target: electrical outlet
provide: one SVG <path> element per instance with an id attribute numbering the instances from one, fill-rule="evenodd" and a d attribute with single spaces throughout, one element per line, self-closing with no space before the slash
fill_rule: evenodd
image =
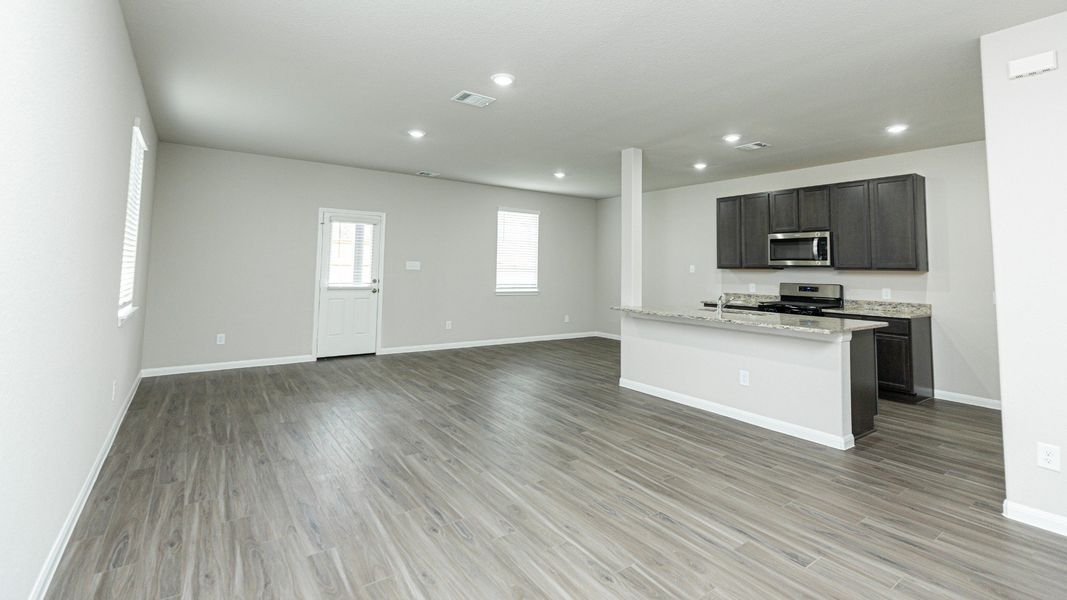
<path id="1" fill-rule="evenodd" d="M 891 289 L 889 288 L 882 288 L 882 299 L 885 300 L 890 300 L 891 298 Z"/>
<path id="2" fill-rule="evenodd" d="M 749 293 L 756 293 L 756 285 L 755 283 L 751 283 L 748 285 L 748 289 Z"/>
<path id="3" fill-rule="evenodd" d="M 216 335 L 216 344 L 219 345 L 224 345 L 226 342 L 226 336 L 224 333 L 220 333 Z"/>
<path id="4" fill-rule="evenodd" d="M 445 329 L 447 330 L 451 330 L 452 328 L 452 321 L 448 320 L 449 321 L 445 321 Z"/>
<path id="5" fill-rule="evenodd" d="M 564 323 L 570 323 L 570 316 L 568 315 L 564 315 L 563 320 Z"/>
<path id="6" fill-rule="evenodd" d="M 696 266 L 692 264 L 690 264 L 689 267 L 689 273 L 692 274 L 696 272 Z"/>
<path id="7" fill-rule="evenodd" d="M 745 370 L 739 370 L 739 384 L 742 386 L 749 386 L 749 371 Z"/>
<path id="8" fill-rule="evenodd" d="M 1061 468 L 1060 447 L 1051 444 L 1041 443 L 1037 443 L 1037 466 L 1059 472 Z"/>
<path id="9" fill-rule="evenodd" d="M 405 261 L 405 270 L 417 271 L 421 270 L 421 261 Z"/>

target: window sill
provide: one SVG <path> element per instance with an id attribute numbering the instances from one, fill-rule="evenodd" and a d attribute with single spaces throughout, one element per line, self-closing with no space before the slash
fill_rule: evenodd
<path id="1" fill-rule="evenodd" d="M 129 305 L 119 309 L 118 314 L 118 327 L 122 327 L 126 321 L 127 321 L 139 310 L 139 306 Z"/>
<path id="2" fill-rule="evenodd" d="M 506 291 L 501 290 L 497 290 L 495 295 L 502 296 L 530 296 L 539 295 L 539 290 Z"/>

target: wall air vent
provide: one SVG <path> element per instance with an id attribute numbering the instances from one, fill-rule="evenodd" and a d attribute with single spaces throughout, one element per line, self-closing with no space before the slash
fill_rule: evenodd
<path id="1" fill-rule="evenodd" d="M 735 149 L 742 150 L 751 151 L 763 149 L 769 147 L 769 144 L 762 142 L 757 141 L 737 146 L 736 145 Z"/>
<path id="2" fill-rule="evenodd" d="M 423 170 L 416 172 L 416 175 L 426 177 L 438 177 L 441 173 L 437 172 Z"/>
<path id="3" fill-rule="evenodd" d="M 465 90 L 452 97 L 451 100 L 483 109 L 497 99 Z"/>

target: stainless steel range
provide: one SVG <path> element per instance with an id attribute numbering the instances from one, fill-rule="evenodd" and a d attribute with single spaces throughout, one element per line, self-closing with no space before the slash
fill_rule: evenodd
<path id="1" fill-rule="evenodd" d="M 757 309 L 761 311 L 818 316 L 823 314 L 823 308 L 843 308 L 843 285 L 834 284 L 780 283 L 779 295 L 780 299 L 776 301 L 760 302 Z"/>

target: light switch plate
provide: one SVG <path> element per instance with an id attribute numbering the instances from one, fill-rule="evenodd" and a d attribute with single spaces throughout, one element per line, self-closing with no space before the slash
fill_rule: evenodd
<path id="1" fill-rule="evenodd" d="M 226 335 L 223 333 L 219 333 L 216 337 L 216 344 L 219 345 L 224 345 L 226 342 Z"/>
<path id="2" fill-rule="evenodd" d="M 755 293 L 756 291 L 756 284 L 754 283 L 750 283 L 748 287 L 749 294 L 750 293 Z"/>
<path id="3" fill-rule="evenodd" d="M 406 261 L 405 266 L 405 270 L 416 271 L 421 270 L 421 261 Z"/>
<path id="4" fill-rule="evenodd" d="M 696 266 L 691 264 L 689 266 L 689 273 L 691 273 L 691 274 L 696 272 Z"/>
<path id="5" fill-rule="evenodd" d="M 739 384 L 743 386 L 749 386 L 749 371 L 745 370 L 739 370 Z"/>
<path id="6" fill-rule="evenodd" d="M 882 288 L 882 299 L 885 300 L 890 300 L 892 296 L 891 293 L 891 289 L 889 288 Z"/>

